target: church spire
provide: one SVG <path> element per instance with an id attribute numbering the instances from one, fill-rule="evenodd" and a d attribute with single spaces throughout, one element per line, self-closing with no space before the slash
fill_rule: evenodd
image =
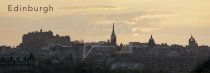
<path id="1" fill-rule="evenodd" d="M 151 36 L 151 40 L 153 38 L 152 34 Z"/>
<path id="2" fill-rule="evenodd" d="M 115 33 L 114 25 L 114 21 L 113 24 L 112 33 Z"/>
<path id="3" fill-rule="evenodd" d="M 113 21 L 113 23 L 112 34 L 111 36 L 116 36 L 115 32 L 114 23 Z"/>
<path id="4" fill-rule="evenodd" d="M 116 45 L 116 36 L 114 27 L 114 23 L 113 21 L 113 25 L 111 37 L 111 43 L 112 45 Z"/>
<path id="5" fill-rule="evenodd" d="M 191 33 L 191 39 L 193 37 Z"/>

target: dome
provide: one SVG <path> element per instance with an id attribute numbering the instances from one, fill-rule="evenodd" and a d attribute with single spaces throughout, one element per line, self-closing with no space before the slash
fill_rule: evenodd
<path id="1" fill-rule="evenodd" d="M 190 48 L 194 48 L 198 47 L 198 46 L 197 42 L 193 36 L 192 38 L 192 34 L 189 40 L 189 46 Z"/>
<path id="2" fill-rule="evenodd" d="M 154 42 L 154 41 L 152 34 L 149 40 L 149 42 Z"/>
<path id="3" fill-rule="evenodd" d="M 148 43 L 148 47 L 154 47 L 155 46 L 155 42 L 152 36 L 151 34 L 151 36 Z"/>
<path id="4" fill-rule="evenodd" d="M 191 38 L 188 40 L 192 42 L 195 41 L 194 36 L 193 38 L 191 34 Z"/>

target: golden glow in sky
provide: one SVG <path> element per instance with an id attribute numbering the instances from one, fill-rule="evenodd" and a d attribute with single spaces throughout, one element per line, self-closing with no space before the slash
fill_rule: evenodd
<path id="1" fill-rule="evenodd" d="M 63 35 L 70 35 L 73 41 L 74 40 L 97 41 L 102 40 L 106 40 L 110 37 L 112 29 L 112 22 L 116 22 L 115 23 L 117 38 L 117 43 L 127 43 L 131 41 L 147 42 L 151 34 L 152 34 L 157 43 L 179 44 L 186 45 L 192 33 L 199 45 L 210 45 L 210 4 L 210 0 L 1 0 L 0 3 L 0 45 L 18 45 L 21 41 L 22 35 L 31 31 L 40 30 L 38 29 L 42 28 L 47 31 L 51 30 L 55 33 Z M 24 6 L 28 5 L 33 6 L 46 6 L 50 5 L 54 7 L 54 11 L 46 13 L 40 12 L 8 12 L 8 5 L 20 5 Z"/>

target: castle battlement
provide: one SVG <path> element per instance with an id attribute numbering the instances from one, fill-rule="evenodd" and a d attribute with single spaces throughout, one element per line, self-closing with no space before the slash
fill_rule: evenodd
<path id="1" fill-rule="evenodd" d="M 20 45 L 21 48 L 26 48 L 24 49 L 28 48 L 26 49 L 31 48 L 40 48 L 45 47 L 52 43 L 55 44 L 56 44 L 70 45 L 70 40 L 71 42 L 70 38 L 71 40 L 70 36 L 60 36 L 59 34 L 53 35 L 53 32 L 51 31 L 42 31 L 42 28 L 40 31 L 36 31 L 30 32 L 28 33 L 23 35 L 22 38 L 22 43 Z"/>

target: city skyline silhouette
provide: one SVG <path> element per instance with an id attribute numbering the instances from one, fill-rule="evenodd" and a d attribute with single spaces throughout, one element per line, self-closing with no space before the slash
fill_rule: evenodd
<path id="1" fill-rule="evenodd" d="M 71 35 L 65 35 L 63 36 L 53 32 L 54 31 L 48 30 L 50 31 L 44 31 L 41 26 L 41 29 L 38 31 L 31 31 L 27 33 L 23 34 L 23 37 L 27 34 L 34 34 L 38 33 L 42 34 L 50 32 L 51 35 L 53 36 L 66 37 L 70 38 L 65 40 L 69 40 L 69 42 L 76 41 L 83 41 L 84 43 L 95 42 L 95 43 L 98 42 L 102 41 L 107 42 L 114 42 L 111 44 L 119 45 L 121 44 L 126 45 L 126 44 L 119 42 L 116 40 L 120 40 L 116 38 L 121 36 L 116 36 L 119 34 L 115 34 L 115 30 L 116 32 L 115 27 L 116 27 L 114 22 L 113 21 L 111 36 L 110 34 L 110 38 L 108 38 L 105 40 L 101 40 L 95 41 L 93 38 L 93 41 L 86 41 L 82 39 L 76 39 L 72 40 L 73 37 L 69 36 Z M 193 34 L 191 34 L 191 37 L 190 35 L 189 40 L 186 45 L 178 44 L 175 43 L 169 44 L 167 42 L 155 43 L 157 42 L 156 39 L 158 39 L 154 37 L 152 33 L 150 36 L 151 37 L 147 39 L 149 40 L 145 42 L 139 41 L 128 41 L 129 43 L 133 42 L 146 43 L 151 43 L 149 42 L 153 43 L 150 45 L 155 44 L 157 44 L 162 45 L 160 44 L 175 45 L 183 45 L 181 46 L 186 47 L 190 45 L 191 44 L 188 42 L 193 41 L 197 44 L 193 44 L 193 45 L 202 46 L 209 46 L 205 44 L 201 44 L 197 43 L 197 41 L 193 36 Z M 20 44 L 21 44 L 20 42 L 17 46 Z M 25 39 L 23 38 L 22 38 L 22 40 Z M 40 38 L 42 38 L 41 36 Z M 44 37 L 43 39 L 45 39 Z M 185 41 L 187 41 L 186 39 Z M 23 42 L 25 41 L 21 41 Z M 7 46 L 6 44 L 5 46 Z M 93 37 L 94 39 L 94 36 Z"/>
<path id="2" fill-rule="evenodd" d="M 188 41 L 183 41 L 189 38 L 190 34 L 193 34 L 199 44 L 209 45 L 210 41 L 206 41 L 209 39 L 209 32 L 210 25 L 209 18 L 210 18 L 208 6 L 209 1 L 205 0 L 202 1 L 192 0 L 179 1 L 175 0 L 153 1 L 151 0 L 133 0 L 128 2 L 119 0 L 100 0 L 102 1 L 92 0 L 85 1 L 75 0 L 65 1 L 63 0 L 54 2 L 50 0 L 41 1 L 44 3 L 50 4 L 54 7 L 54 11 L 46 14 L 39 12 L 7 12 L 8 5 L 19 3 L 17 4 L 24 6 L 28 5 L 35 6 L 45 6 L 45 4 L 38 4 L 40 0 L 36 0 L 35 2 L 27 1 L 8 1 L 4 0 L 1 2 L 0 19 L 0 33 L 3 34 L 0 38 L 0 44 L 13 46 L 18 45 L 21 41 L 22 34 L 32 31 L 39 30 L 42 24 L 43 30 L 51 30 L 56 33 L 63 35 L 68 35 L 72 36 L 74 40 L 96 41 L 105 40 L 109 37 L 111 24 L 109 23 L 115 22 L 117 27 L 116 28 L 116 34 L 119 34 L 118 42 L 126 44 L 130 41 L 136 41 L 147 42 L 150 35 L 152 34 L 155 36 L 157 44 L 158 43 L 179 44 L 186 45 Z M 94 35 L 94 40 L 92 39 Z"/>
<path id="3" fill-rule="evenodd" d="M 210 0 L 1 0 L 0 5 L 0 73 L 209 73 L 210 71 L 210 8 Z"/>

